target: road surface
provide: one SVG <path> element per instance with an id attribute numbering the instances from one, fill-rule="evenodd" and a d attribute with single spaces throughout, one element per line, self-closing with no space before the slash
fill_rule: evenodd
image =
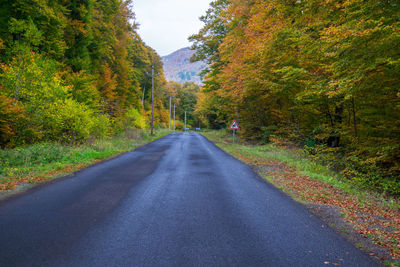
<path id="1" fill-rule="evenodd" d="M 367 256 L 346 241 L 303 207 L 262 179 L 244 164 L 222 151 L 198 133 L 175 133 L 143 147 L 44 186 L 40 186 L 22 195 L 0 203 L 0 266 L 324 266 L 335 263 L 341 266 L 372 266 L 376 265 Z"/>

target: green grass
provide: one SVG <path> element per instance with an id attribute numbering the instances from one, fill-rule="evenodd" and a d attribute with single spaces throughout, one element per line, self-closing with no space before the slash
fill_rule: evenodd
<path id="1" fill-rule="evenodd" d="M 36 180 L 48 180 L 68 173 L 75 170 L 75 167 L 83 167 L 91 164 L 99 160 L 107 159 L 111 157 L 134 149 L 137 147 L 157 139 L 168 134 L 168 131 L 159 129 L 153 137 L 146 132 L 139 130 L 132 130 L 111 138 L 97 140 L 78 146 L 55 143 L 44 143 L 11 149 L 0 150 L 0 185 L 4 189 L 8 189 L 19 183 L 30 183 Z"/>
<path id="2" fill-rule="evenodd" d="M 358 188 L 339 174 L 330 169 L 329 167 L 318 162 L 311 158 L 301 149 L 290 148 L 290 149 L 278 147 L 272 144 L 264 145 L 250 145 L 243 142 L 241 143 L 239 138 L 235 139 L 239 141 L 232 145 L 232 140 L 229 132 L 221 130 L 223 131 L 207 131 L 203 134 L 228 153 L 233 154 L 237 152 L 249 158 L 260 158 L 283 162 L 296 169 L 297 173 L 308 177 L 312 179 L 322 181 L 346 192 L 356 197 L 361 204 L 368 200 L 374 199 L 374 201 L 380 202 L 382 207 L 393 208 L 400 208 L 400 205 L 398 199 L 383 196 L 377 193 L 368 191 Z M 264 178 L 269 179 L 269 177 Z"/>
<path id="3" fill-rule="evenodd" d="M 252 157 L 260 157 L 271 160 L 280 161 L 288 164 L 288 165 L 296 168 L 300 174 L 307 176 L 312 179 L 320 180 L 349 192 L 353 192 L 355 189 L 351 185 L 341 181 L 336 174 L 327 167 L 320 164 L 306 157 L 300 150 L 286 149 L 279 148 L 272 145 L 248 146 L 250 145 L 236 144 L 235 145 L 223 143 L 218 145 L 225 150 L 231 153 L 239 150 L 241 154 L 251 158 Z"/>

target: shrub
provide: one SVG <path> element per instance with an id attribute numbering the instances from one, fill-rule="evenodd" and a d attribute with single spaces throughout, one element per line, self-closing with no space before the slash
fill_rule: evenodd
<path id="1" fill-rule="evenodd" d="M 146 129 L 147 127 L 146 119 L 145 118 L 137 109 L 133 108 L 130 108 L 125 114 L 125 115 L 121 121 L 122 125 L 121 126 L 122 129 Z"/>
<path id="2" fill-rule="evenodd" d="M 96 138 L 106 137 L 110 136 L 111 132 L 111 122 L 108 115 L 104 114 L 94 114 L 93 119 L 92 117 L 93 122 L 92 126 L 90 130 L 91 135 Z"/>
<path id="3" fill-rule="evenodd" d="M 344 151 L 340 148 L 332 148 L 325 145 L 314 145 L 313 147 L 309 146 L 306 146 L 304 151 L 317 161 L 327 166 L 331 169 L 340 173 L 345 179 L 359 188 L 377 191 L 392 195 L 400 195 L 400 182 L 397 174 L 388 175 L 383 168 L 378 165 L 379 161 L 372 158 L 368 158 L 359 151 L 351 153 Z"/>
<path id="4" fill-rule="evenodd" d="M 41 107 L 42 120 L 44 133 L 47 140 L 59 140 L 63 142 L 70 142 L 74 143 L 81 142 L 89 138 L 92 130 L 95 125 L 95 113 L 84 105 L 77 102 L 71 99 L 67 99 L 63 101 L 58 100 L 44 107 Z"/>
<path id="5" fill-rule="evenodd" d="M 175 129 L 178 130 L 183 130 L 184 128 L 184 123 L 178 120 L 175 120 Z M 172 120 L 171 124 L 171 128 L 173 129 L 173 125 L 174 121 Z"/>
<path id="6" fill-rule="evenodd" d="M 9 97 L 0 94 L 0 146 L 14 146 L 20 144 L 24 140 L 29 140 L 37 134 L 39 132 L 34 130 L 32 134 L 33 127 L 29 127 L 29 118 L 25 114 L 25 107 L 18 101 Z"/>

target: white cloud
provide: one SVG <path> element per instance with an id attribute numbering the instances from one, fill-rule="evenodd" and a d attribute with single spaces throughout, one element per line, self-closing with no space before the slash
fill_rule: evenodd
<path id="1" fill-rule="evenodd" d="M 136 21 L 140 24 L 138 32 L 147 45 L 152 46 L 162 57 L 184 47 L 191 46 L 187 39 L 191 35 L 197 33 L 203 25 L 199 18 L 200 16 L 205 14 L 211 0 L 133 0 L 133 10 L 136 15 Z"/>

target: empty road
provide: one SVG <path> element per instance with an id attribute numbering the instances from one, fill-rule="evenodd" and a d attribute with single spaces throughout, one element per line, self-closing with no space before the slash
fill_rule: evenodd
<path id="1" fill-rule="evenodd" d="M 303 207 L 262 179 L 247 166 L 224 152 L 198 133 L 175 133 L 138 149 L 49 184 L 38 187 L 22 195 L 0 202 L 0 266 L 324 266 L 335 263 L 345 266 L 376 266 L 367 256 L 337 234 Z"/>

